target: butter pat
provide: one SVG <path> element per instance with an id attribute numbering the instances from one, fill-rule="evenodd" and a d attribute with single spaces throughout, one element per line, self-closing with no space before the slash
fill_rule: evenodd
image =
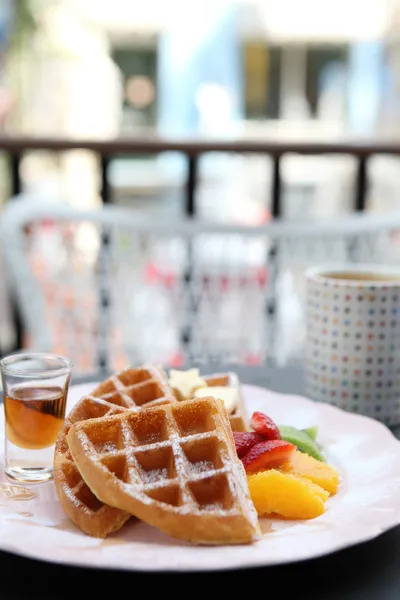
<path id="1" fill-rule="evenodd" d="M 238 405 L 238 391 L 235 387 L 221 386 L 211 386 L 195 390 L 194 398 L 200 398 L 210 396 L 223 400 L 229 415 L 232 414 Z"/>
<path id="2" fill-rule="evenodd" d="M 193 368 L 185 371 L 175 370 L 170 370 L 169 375 L 169 382 L 178 400 L 185 400 L 193 398 L 196 391 L 207 386 L 206 381 L 200 377 L 198 368 Z"/>

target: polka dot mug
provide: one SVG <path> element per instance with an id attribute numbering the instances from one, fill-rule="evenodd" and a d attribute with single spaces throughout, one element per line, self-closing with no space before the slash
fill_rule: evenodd
<path id="1" fill-rule="evenodd" d="M 315 400 L 331 403 L 343 409 L 373 417 L 389 425 L 400 424 L 400 270 L 372 265 L 353 265 L 344 267 L 310 269 L 306 274 L 307 284 L 306 386 L 308 395 Z"/>

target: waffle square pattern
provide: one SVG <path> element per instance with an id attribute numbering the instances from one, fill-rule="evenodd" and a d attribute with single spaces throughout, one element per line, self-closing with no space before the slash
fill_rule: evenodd
<path id="1" fill-rule="evenodd" d="M 227 411 L 223 401 L 210 397 L 137 410 L 130 410 L 97 419 L 75 422 L 67 433 L 68 444 L 74 461 L 90 490 L 100 502 L 133 515 L 172 536 L 197 543 L 210 544 L 235 544 L 252 542 L 260 536 L 257 515 L 249 495 L 246 476 L 241 462 L 237 456 Z"/>
<path id="2" fill-rule="evenodd" d="M 97 386 L 90 395 L 82 398 L 69 413 L 59 434 L 55 449 L 54 466 L 54 477 L 57 494 L 65 513 L 85 533 L 97 537 L 105 537 L 110 533 L 119 529 L 132 516 L 128 512 L 106 505 L 95 496 L 85 482 L 76 466 L 68 447 L 67 434 L 74 423 L 122 413 L 128 410 L 138 411 L 147 406 L 156 406 L 176 402 L 164 371 L 160 368 L 150 365 L 145 365 L 139 368 L 130 368 L 114 375 Z"/>

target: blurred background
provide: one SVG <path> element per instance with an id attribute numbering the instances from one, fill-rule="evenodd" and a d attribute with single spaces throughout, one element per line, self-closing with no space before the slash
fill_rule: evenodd
<path id="1" fill-rule="evenodd" d="M 263 225 L 276 216 L 288 221 L 326 219 L 348 215 L 356 209 L 383 215 L 400 208 L 399 150 L 394 152 L 370 152 L 367 169 L 357 153 L 346 151 L 346 144 L 385 144 L 396 148 L 400 134 L 400 0 L 389 0 L 197 0 L 0 0 L 0 119 L 3 137 L 0 158 L 0 198 L 4 206 L 12 194 L 20 192 L 81 209 L 99 207 L 105 202 L 129 208 L 145 218 L 173 219 L 185 213 L 194 215 L 192 182 L 196 183 L 196 218 L 226 224 Z M 126 149 L 133 140 L 161 140 L 230 143 L 234 151 L 199 154 L 195 166 L 183 153 L 168 151 L 168 143 L 158 153 L 139 144 L 134 153 Z M 10 295 L 4 282 L 0 324 L 2 352 L 17 345 Z M 274 154 L 240 151 L 245 144 L 287 144 L 289 148 L 274 161 Z M 96 151 L 79 141 L 101 142 L 117 139 L 121 146 Z M 342 145 L 342 152 L 333 154 L 314 150 L 324 144 Z M 290 152 L 290 145 L 299 143 L 315 149 L 311 152 Z M 50 143 L 58 138 L 57 152 Z M 6 142 L 18 138 L 18 146 Z M 237 139 L 243 145 L 235 150 Z"/>
<path id="2" fill-rule="evenodd" d="M 200 0 L 189 3 L 184 0 L 53 0 L 0 0 L 2 62 L 0 112 L 4 130 L 9 134 L 100 139 L 117 136 L 161 135 L 174 138 L 195 137 L 262 140 L 341 141 L 353 136 L 398 138 L 400 125 L 400 3 L 395 0 L 341 0 L 324 4 L 316 0 Z M 352 162 L 348 157 L 332 158 L 324 165 L 325 157 L 288 157 L 283 166 L 286 217 L 294 218 L 305 211 L 311 216 L 325 216 L 348 210 L 351 199 Z M 213 202 L 215 218 L 244 219 L 261 222 L 266 218 L 265 180 L 269 175 L 265 157 L 244 156 L 207 161 L 201 166 L 202 186 L 216 185 L 222 201 Z M 113 158 L 110 176 L 115 202 L 132 203 L 146 195 L 146 210 L 165 211 L 179 210 L 179 191 L 184 183 L 185 165 L 175 156 L 157 158 L 144 156 Z M 81 206 L 98 202 L 98 165 L 92 154 L 80 151 L 61 155 L 31 153 L 24 156 L 22 174 L 25 187 L 67 194 L 71 203 Z M 397 200 L 397 164 L 384 157 L 370 165 L 373 182 L 369 207 L 385 211 Z"/>

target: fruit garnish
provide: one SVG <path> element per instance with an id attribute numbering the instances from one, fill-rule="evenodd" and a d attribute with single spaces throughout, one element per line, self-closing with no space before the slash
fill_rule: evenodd
<path id="1" fill-rule="evenodd" d="M 211 386 L 198 389 L 194 392 L 194 398 L 200 398 L 209 396 L 221 399 L 224 403 L 229 415 L 233 412 L 237 406 L 238 402 L 238 391 L 236 388 L 227 386 Z"/>
<path id="2" fill-rule="evenodd" d="M 265 439 L 270 440 L 279 440 L 281 437 L 280 432 L 278 427 L 272 419 L 267 415 L 261 412 L 255 411 L 251 418 L 250 424 L 254 431 L 264 436 Z"/>
<path id="3" fill-rule="evenodd" d="M 252 432 L 233 432 L 233 436 L 235 441 L 236 450 L 240 459 L 256 444 L 260 442 L 264 441 L 264 437 L 258 433 Z"/>
<path id="4" fill-rule="evenodd" d="M 316 441 L 318 434 L 318 426 L 314 426 L 301 430 L 305 433 L 314 441 Z"/>
<path id="5" fill-rule="evenodd" d="M 191 399 L 195 391 L 200 388 L 207 387 L 205 380 L 200 377 L 198 368 L 193 368 L 185 371 L 171 369 L 169 373 L 169 382 L 177 399 L 181 401 Z"/>
<path id="6" fill-rule="evenodd" d="M 325 509 L 324 502 L 329 495 L 325 490 L 309 481 L 296 476 L 283 473 L 273 469 L 248 476 L 248 484 L 251 497 L 259 516 L 267 515 L 273 513 L 289 519 L 309 519 L 317 517 L 324 513 Z"/>
<path id="7" fill-rule="evenodd" d="M 281 426 L 279 427 L 281 438 L 293 444 L 301 451 L 311 456 L 320 461 L 325 462 L 325 460 L 316 442 L 310 438 L 310 436 L 305 432 L 290 426 Z"/>
<path id="8" fill-rule="evenodd" d="M 333 467 L 297 450 L 291 454 L 289 460 L 280 467 L 281 471 L 305 478 L 318 485 L 333 495 L 337 492 L 339 481 L 339 476 L 337 472 Z"/>
<path id="9" fill-rule="evenodd" d="M 262 470 L 280 467 L 285 461 L 289 460 L 291 454 L 296 448 L 296 446 L 286 441 L 274 439 L 276 440 L 268 440 L 257 443 L 242 457 L 243 464 L 247 473 L 254 473 Z"/>

